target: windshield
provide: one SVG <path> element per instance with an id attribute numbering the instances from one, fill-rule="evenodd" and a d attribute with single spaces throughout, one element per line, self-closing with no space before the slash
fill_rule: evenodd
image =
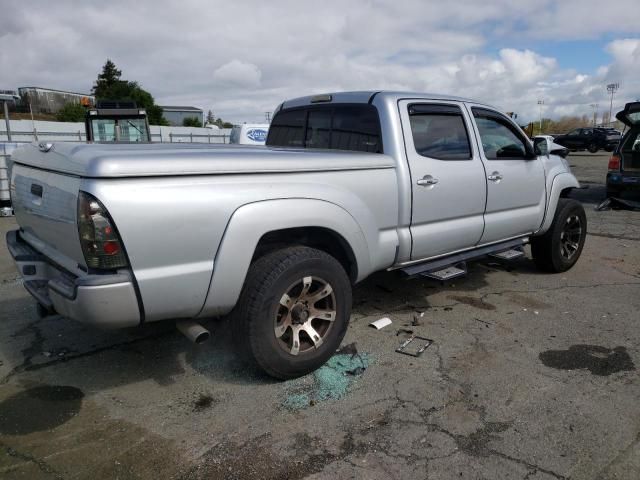
<path id="1" fill-rule="evenodd" d="M 124 118 L 118 119 L 108 118 L 92 119 L 93 140 L 97 142 L 149 142 L 149 140 L 145 119 L 141 118 Z"/>

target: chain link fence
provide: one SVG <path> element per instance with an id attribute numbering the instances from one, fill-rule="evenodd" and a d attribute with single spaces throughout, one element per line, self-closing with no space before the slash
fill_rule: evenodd
<path id="1" fill-rule="evenodd" d="M 205 134 L 197 133 L 177 133 L 169 132 L 168 134 L 156 133 L 151 133 L 151 140 L 155 143 L 194 143 L 217 144 L 228 144 L 230 135 L 226 134 L 210 133 Z M 12 142 L 30 142 L 46 140 L 51 141 L 71 141 L 82 142 L 86 141 L 86 134 L 84 130 L 79 130 L 76 132 L 65 132 L 39 131 L 35 129 L 32 131 L 11 131 Z M 0 142 L 8 141 L 8 137 L 6 131 L 0 129 Z"/>

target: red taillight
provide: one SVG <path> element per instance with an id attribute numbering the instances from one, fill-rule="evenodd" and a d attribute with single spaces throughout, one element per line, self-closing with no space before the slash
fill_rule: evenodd
<path id="1" fill-rule="evenodd" d="M 115 269 L 128 267 L 128 262 L 119 237 L 110 217 L 105 208 L 96 198 L 86 192 L 80 192 L 78 199 L 78 227 L 81 245 L 85 258 L 88 267 L 100 269 Z"/>
<path id="2" fill-rule="evenodd" d="M 120 248 L 118 242 L 114 242 L 112 241 L 110 242 L 105 242 L 103 245 L 103 250 L 105 254 L 110 255 L 114 255 L 120 252 Z"/>
<path id="3" fill-rule="evenodd" d="M 620 169 L 620 156 L 616 154 L 615 154 L 610 157 L 608 164 L 608 170 L 613 171 L 619 171 Z"/>

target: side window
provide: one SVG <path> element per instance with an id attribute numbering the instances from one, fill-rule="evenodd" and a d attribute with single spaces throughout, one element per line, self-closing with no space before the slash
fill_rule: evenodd
<path id="1" fill-rule="evenodd" d="M 571 136 L 579 135 L 581 131 L 579 130 L 581 129 L 578 129 L 574 130 L 568 133 L 567 135 L 573 135 Z"/>
<path id="2" fill-rule="evenodd" d="M 305 144 L 306 148 L 315 148 L 328 149 L 330 145 L 331 131 L 331 110 L 323 109 L 325 110 L 313 110 L 309 111 L 306 131 Z"/>
<path id="3" fill-rule="evenodd" d="M 369 105 L 344 105 L 340 106 L 336 106 L 334 110 L 330 148 L 341 150 L 351 150 L 376 153 L 382 153 L 382 147 L 379 116 L 376 107 Z"/>
<path id="4" fill-rule="evenodd" d="M 527 149 L 525 143 L 506 119 L 502 119 L 498 114 L 487 113 L 480 109 L 472 109 L 480 135 L 485 157 L 490 160 L 501 159 L 523 159 L 527 158 Z"/>
<path id="5" fill-rule="evenodd" d="M 624 152 L 631 152 L 640 153 L 640 130 L 629 133 L 625 138 L 624 142 L 621 149 Z"/>
<path id="6" fill-rule="evenodd" d="M 306 110 L 302 109 L 295 109 L 293 110 L 283 111 L 276 114 L 270 126 L 268 136 L 267 144 L 273 146 L 296 147 L 300 147 L 304 146 L 305 136 Z"/>
<path id="7" fill-rule="evenodd" d="M 592 134 L 592 130 L 590 129 L 583 129 L 582 131 L 582 135 L 588 136 Z"/>
<path id="8" fill-rule="evenodd" d="M 421 104 L 409 105 L 410 124 L 416 152 L 422 156 L 443 160 L 468 160 L 472 158 L 471 150 L 468 135 L 460 107 L 453 105 Z"/>

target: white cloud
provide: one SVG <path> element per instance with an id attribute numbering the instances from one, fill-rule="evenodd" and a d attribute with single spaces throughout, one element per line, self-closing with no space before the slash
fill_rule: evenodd
<path id="1" fill-rule="evenodd" d="M 439 0 L 326 0 L 321 5 L 291 0 L 224 2 L 158 0 L 143 2 L 112 0 L 108 5 L 58 0 L 54 9 L 47 0 L 10 3 L 10 15 L 0 18 L 0 56 L 1 88 L 35 85 L 88 92 L 107 56 L 116 62 L 126 79 L 137 80 L 163 104 L 193 104 L 231 121 L 258 121 L 284 99 L 322 91 L 364 89 L 396 89 L 447 93 L 476 98 L 535 119 L 538 99 L 544 98 L 547 114 L 590 113 L 589 103 L 607 103 L 606 82 L 620 81 L 619 101 L 640 97 L 640 23 L 640 5 L 637 0 L 610 0 L 605 6 L 597 0 L 543 0 L 533 3 L 498 0 L 443 2 Z M 543 41 L 601 38 L 605 33 L 628 37 L 613 41 L 606 47 L 612 61 L 593 71 L 577 71 L 563 67 L 562 61 L 521 46 Z"/>
<path id="2" fill-rule="evenodd" d="M 251 63 L 247 63 L 234 59 L 215 70 L 213 74 L 213 78 L 215 85 L 244 88 L 258 88 L 260 84 L 262 74 L 259 68 L 255 65 Z"/>

